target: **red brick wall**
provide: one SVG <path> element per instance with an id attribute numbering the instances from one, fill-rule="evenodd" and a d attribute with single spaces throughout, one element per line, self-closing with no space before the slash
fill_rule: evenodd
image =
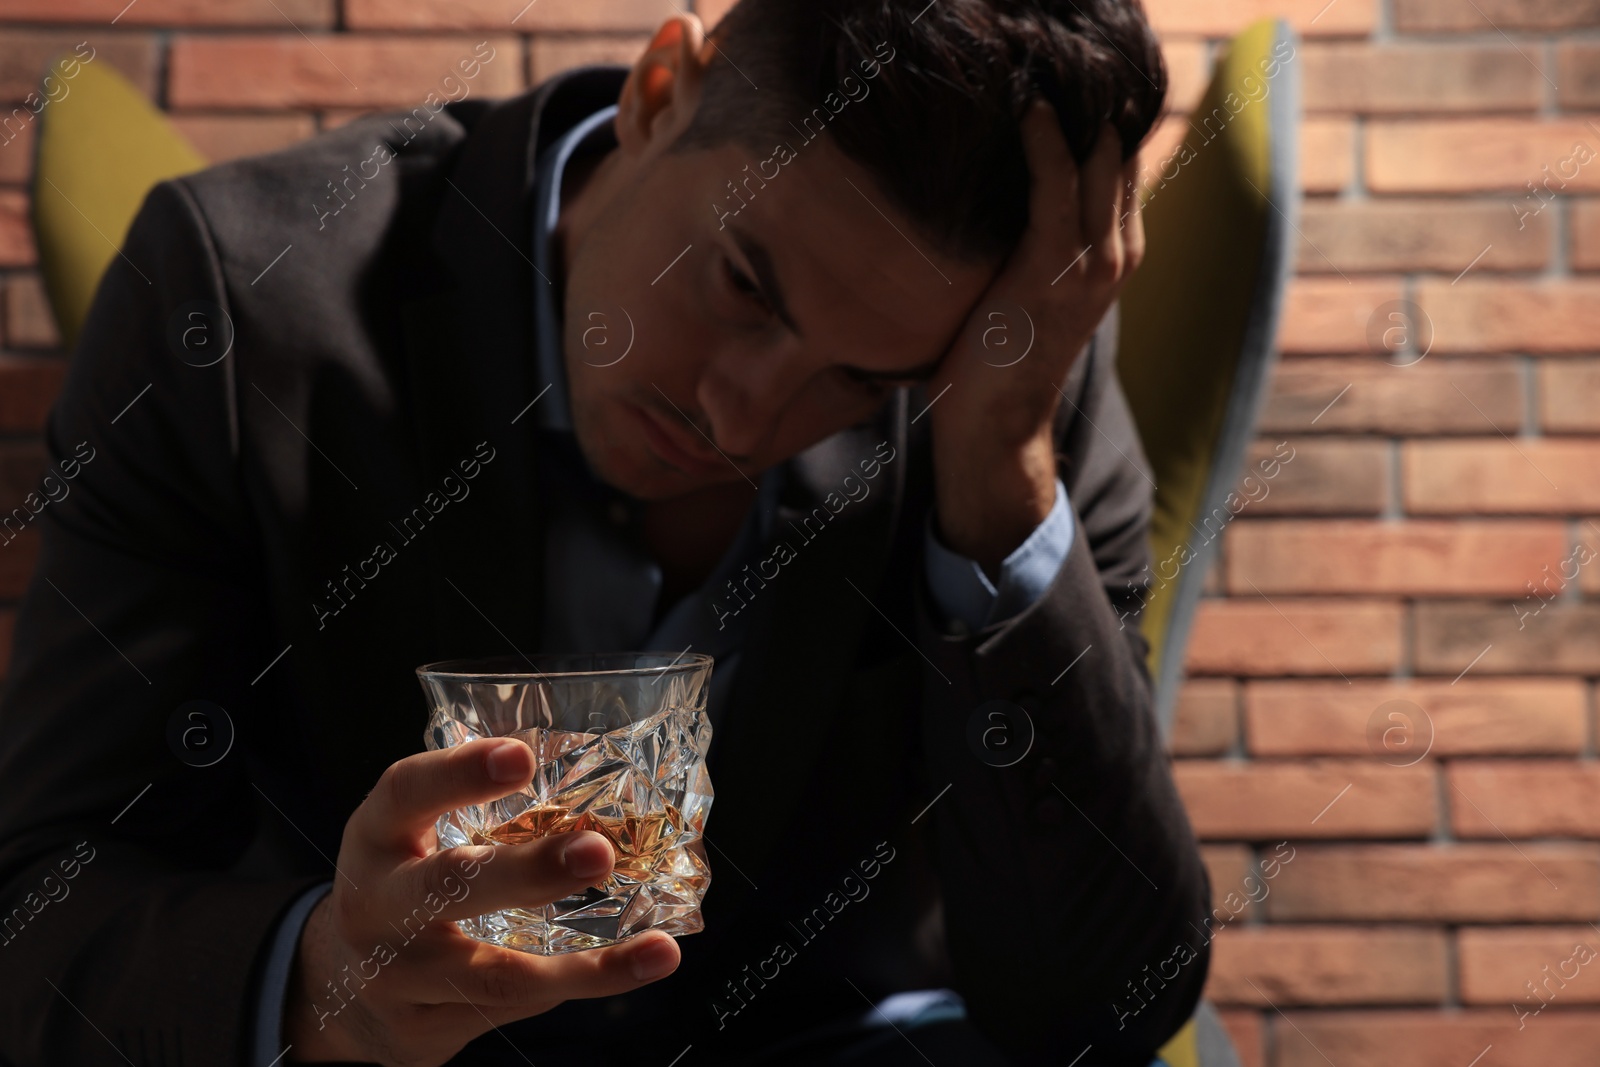
<path id="1" fill-rule="evenodd" d="M 1600 770 L 1595 761 L 1595 691 L 1600 645 L 1600 547 L 1600 198 L 1600 2 L 1574 0 L 1146 0 L 1168 48 L 1180 108 L 1195 100 L 1218 41 L 1253 17 L 1282 13 L 1300 30 L 1305 119 L 1298 274 L 1280 337 L 1283 354 L 1257 447 L 1290 441 L 1297 456 L 1229 531 L 1196 625 L 1173 745 L 1180 786 L 1204 845 L 1221 910 L 1209 996 L 1224 1009 L 1246 1063 L 1278 1067 L 1505 1064 L 1571 1065 L 1600 1063 L 1600 968 L 1581 966 L 1600 945 Z M 1383 304 L 1410 300 L 1433 327 L 1429 354 L 1392 353 L 1369 341 L 1369 324 Z M 1271 879 L 1245 880 L 1282 840 L 1296 851 Z M 1531 181 L 1551 203 L 1528 199 Z"/>
<path id="2" fill-rule="evenodd" d="M 1173 745 L 1179 782 L 1213 870 L 1220 930 L 1208 995 L 1223 1008 L 1247 1066 L 1422 1065 L 1593 1064 L 1600 1052 L 1600 967 L 1582 967 L 1573 946 L 1600 944 L 1600 767 L 1595 761 L 1595 677 L 1600 674 L 1600 564 L 1577 566 L 1600 540 L 1600 158 L 1561 175 L 1579 142 L 1600 155 L 1600 0 L 1146 0 L 1167 46 L 1179 111 L 1196 101 L 1219 41 L 1261 14 L 1286 14 L 1304 36 L 1297 58 L 1306 89 L 1300 262 L 1280 340 L 1285 352 L 1259 438 L 1263 453 L 1288 440 L 1296 456 L 1229 530 L 1195 629 Z M 665 0 L 252 0 L 9 0 L 0 11 L 0 102 L 22 100 L 48 56 L 83 39 L 163 106 L 208 157 L 219 160 L 291 143 L 372 107 L 415 104 L 481 39 L 497 49 L 472 91 L 508 95 L 579 61 L 631 58 L 674 3 Z M 0 511 L 15 504 L 43 473 L 38 434 L 64 365 L 38 283 L 26 214 L 27 137 L 0 148 Z M 1410 300 L 1432 322 L 1433 346 L 1420 362 L 1372 348 L 1368 325 L 1385 303 Z M 31 535 L 0 549 L 0 662 L 36 547 Z M 1527 184 L 1547 181 L 1556 197 L 1534 216 Z M 1177 136 L 1169 120 L 1146 153 L 1157 159 Z M 729 3 L 699 0 L 708 27 Z"/>

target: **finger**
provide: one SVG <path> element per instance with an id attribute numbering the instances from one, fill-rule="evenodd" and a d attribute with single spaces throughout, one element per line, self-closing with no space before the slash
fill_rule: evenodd
<path id="1" fill-rule="evenodd" d="M 1108 123 L 1103 125 L 1095 147 L 1084 168 L 1082 205 L 1083 215 L 1083 229 L 1098 258 L 1115 262 L 1117 227 L 1123 189 L 1120 154 L 1120 139 L 1113 127 Z"/>
<path id="2" fill-rule="evenodd" d="M 498 799 L 524 788 L 531 780 L 534 765 L 532 749 L 515 738 L 486 738 L 443 749 L 414 754 L 389 765 L 371 793 L 352 816 L 349 825 L 363 839 L 379 847 L 406 849 L 414 854 L 422 853 L 438 816 L 448 810 Z"/>
<path id="3" fill-rule="evenodd" d="M 1075 256 L 1083 245 L 1079 206 L 1080 175 L 1053 107 L 1044 98 L 1035 98 L 1025 113 L 1019 127 L 1030 172 L 1029 229 L 1049 254 Z"/>
<path id="4" fill-rule="evenodd" d="M 515 845 L 463 846 L 440 851 L 400 866 L 387 884 L 385 911 L 391 921 L 454 921 L 511 908 L 533 909 L 578 893 L 606 878 L 616 860 L 611 842 L 595 831 L 563 832 Z"/>
<path id="5" fill-rule="evenodd" d="M 674 938 L 661 931 L 649 931 L 618 945 L 551 956 L 540 956 L 472 941 L 474 949 L 464 961 L 440 971 L 440 1002 L 470 1002 L 485 1008 L 519 1008 L 527 1015 L 545 1011 L 566 1000 L 620 995 L 673 973 L 681 961 L 681 952 Z"/>
<path id="6" fill-rule="evenodd" d="M 1142 214 L 1142 197 L 1136 181 L 1138 170 L 1138 158 L 1137 153 L 1130 162 L 1124 173 L 1125 204 L 1123 209 L 1125 220 L 1123 231 L 1123 240 L 1126 259 L 1125 272 L 1130 273 L 1136 270 L 1144 258 L 1146 243 Z"/>

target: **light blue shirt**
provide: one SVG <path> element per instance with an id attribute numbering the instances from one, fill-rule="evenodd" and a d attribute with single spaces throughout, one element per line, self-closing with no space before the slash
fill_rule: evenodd
<path id="1" fill-rule="evenodd" d="M 624 535 L 629 509 L 637 503 L 593 478 L 572 436 L 561 334 L 562 313 L 549 234 L 560 217 L 559 187 L 565 167 L 576 147 L 599 151 L 614 146 L 614 105 L 595 112 L 547 148 L 538 165 L 533 230 L 536 376 L 550 387 L 529 412 L 546 439 L 540 458 L 542 476 L 564 483 L 570 491 L 550 494 L 546 521 L 544 651 L 642 649 L 703 652 L 716 657 L 707 707 L 714 728 L 722 717 L 744 638 L 743 614 L 718 616 L 712 607 L 726 581 L 756 559 L 771 533 L 787 464 L 776 464 L 762 474 L 755 503 L 731 546 L 703 585 L 671 607 L 656 626 L 651 626 L 662 585 L 662 572 Z M 1050 585 L 1073 543 L 1075 520 L 1059 477 L 1052 510 L 1030 536 L 1003 561 L 997 584 L 976 563 L 940 543 L 930 514 L 924 528 L 925 572 L 929 591 L 950 632 L 970 632 L 1016 615 L 1037 600 Z M 283 1054 L 282 1017 L 290 968 L 306 916 L 332 885 L 331 880 L 311 888 L 295 900 L 281 922 L 264 965 L 262 990 L 253 1030 L 253 1067 L 268 1067 Z"/>

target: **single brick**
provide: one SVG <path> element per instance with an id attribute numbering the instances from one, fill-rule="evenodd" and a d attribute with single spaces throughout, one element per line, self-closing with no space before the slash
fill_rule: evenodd
<path id="1" fill-rule="evenodd" d="M 1458 202 L 1410 199 L 1386 199 L 1359 201 L 1312 201 L 1304 203 L 1299 228 L 1298 268 L 1301 272 L 1317 274 L 1410 271 L 1447 272 L 1453 279 L 1469 264 L 1482 271 L 1536 270 L 1547 265 L 1555 213 L 1549 212 L 1521 221 L 1499 201 Z"/>
<path id="2" fill-rule="evenodd" d="M 1277 341 L 1283 353 L 1346 354 L 1373 352 L 1383 355 L 1382 341 L 1386 310 L 1403 296 L 1399 278 L 1361 278 L 1349 280 L 1333 277 L 1295 277 L 1289 286 Z"/>
<path id="3" fill-rule="evenodd" d="M 1600 440 L 1564 438 L 1510 439 L 1496 437 L 1449 440 L 1412 440 L 1402 444 L 1402 472 L 1405 507 L 1408 512 L 1433 514 L 1522 513 L 1559 515 L 1600 510 Z"/>
<path id="4" fill-rule="evenodd" d="M 1252 593 L 1248 598 L 1202 601 L 1193 627 L 1186 662 L 1190 674 L 1239 676 L 1388 674 L 1399 665 L 1401 606 L 1394 601 L 1263 598 Z"/>
<path id="5" fill-rule="evenodd" d="M 1532 212 L 1552 195 L 1600 191 L 1600 136 L 1591 120 L 1565 117 L 1548 119 L 1507 118 L 1371 121 L 1366 127 L 1366 181 L 1372 193 L 1463 192 L 1504 192 L 1524 212 Z"/>
<path id="6" fill-rule="evenodd" d="M 522 50 L 519 37 L 496 36 L 425 37 L 275 34 L 271 35 L 183 35 L 173 39 L 169 60 L 169 104 L 175 108 L 217 108 L 291 109 L 325 106 L 362 107 L 436 107 L 454 98 L 505 96 L 523 89 Z"/>
<path id="7" fill-rule="evenodd" d="M 1529 844 L 1518 846 L 1499 844 L 1299 845 L 1291 863 L 1282 864 L 1263 901 L 1271 922 L 1344 921 L 1387 921 L 1433 923 L 1591 921 L 1600 916 L 1600 846 L 1588 844 Z"/>
<path id="8" fill-rule="evenodd" d="M 259 26 L 281 30 L 287 23 L 303 29 L 328 29 L 334 25 L 334 0 L 134 0 L 67 0 L 8 0 L 5 17 L 10 20 L 55 23 L 115 24 L 119 26 Z"/>
<path id="9" fill-rule="evenodd" d="M 1586 42 L 1569 42 L 1557 45 L 1557 74 L 1555 79 L 1559 88 L 1559 98 L 1562 108 L 1570 110 L 1600 110 L 1600 45 Z"/>
<path id="10" fill-rule="evenodd" d="M 1521 595 L 1524 583 L 1541 577 L 1541 569 L 1564 558 L 1568 552 L 1566 528 L 1558 521 L 1454 521 L 1270 520 L 1240 519 L 1230 529 L 1233 560 L 1228 573 L 1228 592 L 1234 596 L 1288 594 Z"/>
<path id="11" fill-rule="evenodd" d="M 1600 1047 L 1600 1012 L 1582 1010 L 1550 1011 L 1521 1024 L 1505 1002 L 1496 1007 L 1442 1011 L 1290 1011 L 1281 1019 L 1286 1024 L 1275 1029 L 1277 1058 L 1274 1067 L 1327 1067 L 1330 1062 L 1340 1065 L 1406 1065 L 1410 1067 L 1458 1067 L 1523 1064 L 1541 1067 L 1593 1067 L 1595 1047 Z"/>
<path id="12" fill-rule="evenodd" d="M 1591 352 L 1600 346 L 1600 279 L 1517 281 L 1468 277 L 1458 282 L 1424 280 L 1418 283 L 1416 303 L 1431 320 L 1435 352 Z"/>
<path id="13" fill-rule="evenodd" d="M 1248 446 L 1244 473 L 1234 490 L 1245 502 L 1236 517 L 1303 514 L 1338 514 L 1375 515 L 1383 509 L 1389 492 L 1388 442 L 1358 439 L 1347 440 L 1295 438 L 1275 441 L 1264 436 Z M 1265 478 L 1260 463 L 1279 459 L 1276 477 Z M 1279 452 L 1285 443 L 1292 452 Z"/>
<path id="14" fill-rule="evenodd" d="M 1600 674 L 1600 644 L 1593 639 L 1600 622 L 1600 604 L 1589 602 L 1559 602 L 1546 604 L 1528 593 L 1522 599 L 1491 602 L 1419 602 L 1414 609 L 1414 662 L 1418 674 L 1440 674 L 1453 679 L 1467 670 L 1475 677 L 1494 674 Z"/>
<path id="15" fill-rule="evenodd" d="M 1360 42 L 1308 43 L 1302 52 L 1307 112 L 1378 113 L 1533 111 L 1541 106 L 1544 83 L 1539 72 L 1512 46 L 1435 44 L 1378 46 Z"/>
<path id="16" fill-rule="evenodd" d="M 1260 680 L 1245 686 L 1244 717 L 1248 751 L 1257 757 L 1370 756 L 1390 765 L 1406 765 L 1426 755 L 1581 754 L 1586 737 L 1587 694 L 1578 680 L 1474 678 L 1470 675 L 1458 682 L 1423 679 L 1399 682 Z"/>
<path id="17" fill-rule="evenodd" d="M 1227 928 L 1212 941 L 1213 956 L 1204 995 L 1220 1004 L 1278 1008 L 1294 1005 L 1437 1004 L 1444 1000 L 1448 987 L 1447 936 L 1440 930 L 1385 926 L 1260 926 L 1251 928 Z"/>
<path id="18" fill-rule="evenodd" d="M 1600 1003 L 1600 934 L 1590 925 L 1518 928 L 1464 929 L 1458 933 L 1458 962 L 1462 1002 L 1470 1004 L 1513 1005 L 1513 1015 L 1532 1025 L 1547 1005 L 1556 1008 Z"/>
<path id="19" fill-rule="evenodd" d="M 1553 30 L 1590 27 L 1600 24 L 1600 0 L 1475 0 L 1467 5 L 1448 0 L 1394 0 L 1395 28 L 1403 32 L 1424 31 L 1455 31 L 1491 34 L 1514 30 Z"/>
<path id="20" fill-rule="evenodd" d="M 1513 435 L 1520 430 L 1523 411 L 1522 379 L 1516 367 L 1504 359 L 1426 358 L 1408 364 L 1402 356 L 1393 363 L 1369 358 L 1308 358 L 1282 361 L 1275 370 L 1271 391 L 1261 421 L 1261 433 L 1377 433 L 1407 436 L 1459 433 L 1482 434 L 1493 426 Z"/>
<path id="21" fill-rule="evenodd" d="M 667 19 L 685 9 L 671 0 L 606 0 L 601 4 L 590 0 L 542 0 L 524 5 L 522 0 L 344 0 L 345 24 L 352 30 L 434 30 L 457 31 L 472 29 L 501 33 L 534 33 L 587 30 L 624 31 L 652 31 Z M 702 14 L 701 20 L 709 31 L 711 25 Z"/>
<path id="22" fill-rule="evenodd" d="M 1447 764 L 1447 798 L 1453 831 L 1458 837 L 1491 839 L 1555 837 L 1600 838 L 1600 768 L 1591 761 L 1516 759 L 1489 760 L 1457 760 Z"/>
<path id="23" fill-rule="evenodd" d="M 1306 838 L 1426 838 L 1438 824 L 1435 771 L 1429 760 L 1407 767 L 1389 767 L 1369 758 L 1280 761 L 1231 761 L 1175 760 L 1173 765 L 1175 779 L 1197 836 L 1208 841 L 1250 841 L 1271 843 Z"/>
<path id="24" fill-rule="evenodd" d="M 1366 36 L 1375 28 L 1377 19 L 1377 0 L 1344 0 L 1331 4 L 1324 0 L 1218 0 L 1200 5 L 1186 0 L 1146 0 L 1145 9 L 1153 25 L 1161 35 L 1193 35 L 1211 37 L 1231 37 L 1256 20 L 1269 17 L 1287 19 L 1296 31 L 1304 36 L 1323 35 Z"/>

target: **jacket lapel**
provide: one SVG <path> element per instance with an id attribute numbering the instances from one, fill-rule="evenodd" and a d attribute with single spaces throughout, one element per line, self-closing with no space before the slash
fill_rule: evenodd
<path id="1" fill-rule="evenodd" d="M 791 823 L 808 801 L 818 808 L 835 807 L 847 782 L 823 781 L 817 770 L 827 766 L 830 752 L 850 742 L 838 708 L 864 627 L 875 610 L 869 599 L 882 603 L 878 587 L 904 506 L 909 460 L 907 452 L 907 391 L 899 390 L 870 424 L 835 435 L 794 458 L 773 535 L 761 558 L 770 558 L 780 540 L 793 547 L 793 556 L 751 603 L 752 615 L 724 723 L 714 736 L 708 763 L 715 799 L 707 825 L 716 890 L 707 896 L 708 923 L 729 921 L 764 875 L 796 855 Z M 869 485 L 869 495 L 846 504 L 818 530 L 802 523 L 817 509 L 828 515 L 829 494 L 836 509 L 848 487 Z M 887 442 L 894 456 L 871 481 L 865 479 L 859 462 L 876 458 L 880 442 Z"/>
<path id="2" fill-rule="evenodd" d="M 532 93 L 491 105 L 474 101 L 456 114 L 472 128 L 431 202 L 438 204 L 425 263 L 397 310 L 406 359 L 422 493 L 433 489 L 462 463 L 490 455 L 463 501 L 446 505 L 426 534 L 433 644 L 440 657 L 532 653 L 539 649 L 543 575 L 543 531 L 540 519 L 535 420 L 524 416 L 547 383 L 536 379 L 533 324 L 532 201 L 538 152 L 580 118 L 616 100 L 626 68 L 586 68 L 549 80 Z"/>

